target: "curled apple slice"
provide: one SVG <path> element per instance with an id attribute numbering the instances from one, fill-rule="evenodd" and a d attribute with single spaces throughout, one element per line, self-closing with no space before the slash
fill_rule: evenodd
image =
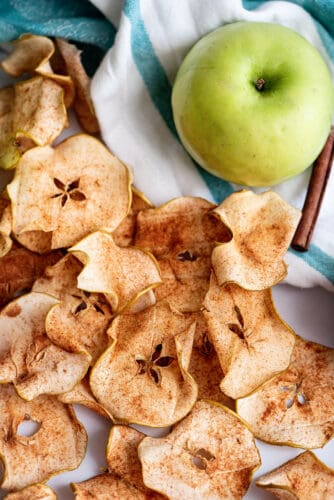
<path id="1" fill-rule="evenodd" d="M 1 487 L 6 490 L 15 490 L 24 488 L 29 485 L 47 480 L 52 475 L 68 470 L 76 469 L 82 461 L 86 450 L 87 436 L 83 427 L 76 418 L 74 413 L 70 406 L 65 405 L 52 396 L 40 396 L 31 401 L 25 401 L 18 396 L 11 384 L 0 384 L 0 455 L 4 465 L 4 476 Z M 23 498 L 34 498 L 27 496 Z"/>
<path id="2" fill-rule="evenodd" d="M 204 301 L 204 315 L 207 321 L 209 337 L 215 348 L 224 374 L 220 387 L 223 392 L 234 399 L 242 397 L 248 394 L 265 382 L 286 369 L 289 364 L 295 341 L 295 335 L 291 328 L 280 318 L 274 306 L 270 289 L 266 289 L 262 291 L 250 291 L 233 284 L 220 287 L 214 274 L 212 274 L 209 290 Z"/>
<path id="3" fill-rule="evenodd" d="M 220 404 L 207 401 L 198 401 L 188 416 L 175 426 L 170 434 L 163 438 L 158 439 L 149 437 L 144 438 L 138 448 L 139 457 L 142 463 L 143 475 L 145 485 L 164 494 L 171 500 L 202 498 L 227 498 L 242 499 L 249 487 L 253 471 L 257 469 L 260 464 L 260 456 L 255 444 L 253 435 L 239 419 L 235 413 Z"/>
<path id="4" fill-rule="evenodd" d="M 322 463 L 312 452 L 308 451 L 301 454 L 272 471 L 258 478 L 255 484 L 271 493 L 280 499 L 300 499 L 304 498 L 325 499 L 329 499 L 334 497 L 334 470 Z"/>
<path id="5" fill-rule="evenodd" d="M 90 377 L 91 389 L 98 402 L 111 414 L 116 422 L 125 423 L 136 423 L 157 427 L 163 427 L 171 425 L 182 418 L 189 412 L 196 400 L 197 394 L 197 387 L 188 370 L 195 326 L 192 318 L 185 318 L 182 314 L 171 310 L 167 303 L 162 302 L 136 314 L 122 314 L 113 321 L 109 333 L 112 343 L 93 367 Z"/>
<path id="6" fill-rule="evenodd" d="M 52 58 L 55 52 L 55 46 L 53 41 L 49 38 L 44 36 L 29 34 L 24 34 L 12 42 L 13 50 L 1 63 L 2 68 L 9 74 L 14 77 L 19 77 L 25 74 L 42 76 L 51 79 L 60 85 L 64 91 L 64 96 L 65 106 L 69 107 L 72 103 L 75 93 L 74 85 L 70 76 L 61 74 L 54 73 L 51 64 Z"/>
<path id="7" fill-rule="evenodd" d="M 84 134 L 69 137 L 55 148 L 49 146 L 33 148 L 25 153 L 18 164 L 14 179 L 7 187 L 12 204 L 14 234 L 20 234 L 29 231 L 42 231 L 46 233 L 52 232 L 51 243 L 52 248 L 68 247 L 95 230 L 102 229 L 112 232 L 127 214 L 131 203 L 131 177 L 127 168 L 96 139 Z"/>
<path id="8" fill-rule="evenodd" d="M 256 437 L 273 444 L 285 444 L 306 449 L 322 447 L 334 435 L 334 420 L 333 416 L 334 398 L 334 350 L 316 343 L 310 342 L 297 337 L 289 368 L 279 376 L 268 382 L 249 396 L 237 401 L 237 413 L 247 421 Z"/>
<path id="9" fill-rule="evenodd" d="M 110 303 L 114 313 L 118 313 L 132 306 L 138 311 L 138 303 L 140 300 L 140 310 L 152 304 L 148 293 L 161 284 L 160 270 L 153 256 L 147 252 L 134 247 L 121 248 L 116 245 L 111 235 L 105 232 L 98 231 L 86 237 L 69 250 L 86 265 L 78 277 L 78 288 L 87 292 L 99 292 L 104 294 Z"/>
<path id="10" fill-rule="evenodd" d="M 287 267 L 283 260 L 300 218 L 300 211 L 288 204 L 274 192 L 270 191 L 258 195 L 250 191 L 243 190 L 232 194 L 227 198 L 214 211 L 230 229 L 233 235 L 231 240 L 216 247 L 212 253 L 212 265 L 218 280 L 219 285 L 232 282 L 250 290 L 261 290 L 275 285 L 285 277 Z"/>
<path id="11" fill-rule="evenodd" d="M 102 294 L 84 292 L 77 288 L 77 278 L 84 266 L 73 255 L 67 254 L 56 264 L 47 268 L 42 276 L 34 283 L 32 291 L 46 293 L 55 297 L 61 302 L 50 310 L 46 318 L 45 327 L 48 338 L 58 346 L 70 352 L 83 352 L 89 354 L 92 365 L 107 347 L 108 339 L 106 332 L 112 317 L 111 311 L 106 299 Z"/>
<path id="12" fill-rule="evenodd" d="M 19 82 L 13 87 L 0 90 L 0 121 L 1 125 L 0 144 L 1 148 L 0 163 L 1 168 L 8 169 L 14 168 L 24 152 L 36 145 L 41 146 L 51 144 L 61 133 L 67 123 L 67 115 L 64 103 L 64 96 L 62 87 L 52 80 L 39 76 Z"/>
<path id="13" fill-rule="evenodd" d="M 89 366 L 90 356 L 82 353 L 78 354 L 65 351 L 52 343 L 45 333 L 45 321 L 49 310 L 58 303 L 57 299 L 47 294 L 32 292 L 9 303 L 0 313 L 0 326 L 1 330 L 0 345 L 0 357 L 2 361 L 0 367 L 0 384 L 12 382 L 20 396 L 30 401 L 41 394 L 58 394 L 70 390 L 85 374 Z"/>

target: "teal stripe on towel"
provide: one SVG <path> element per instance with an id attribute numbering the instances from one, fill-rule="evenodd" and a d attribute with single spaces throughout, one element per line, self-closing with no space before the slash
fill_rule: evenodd
<path id="1" fill-rule="evenodd" d="M 320 273 L 325 276 L 328 280 L 330 282 L 334 285 L 334 258 L 325 252 L 315 245 L 311 244 L 308 251 L 303 253 L 290 249 L 290 252 L 303 260 L 311 267 L 315 269 Z"/>
<path id="2" fill-rule="evenodd" d="M 179 139 L 174 123 L 171 106 L 171 97 L 172 87 L 162 66 L 155 52 L 141 17 L 139 0 L 129 0 L 125 2 L 124 12 L 131 22 L 131 47 L 133 58 L 138 70 L 141 75 L 152 100 L 155 106 L 164 120 L 169 129 L 175 138 Z M 225 198 L 234 191 L 232 187 L 228 182 L 221 180 L 202 169 L 199 165 L 195 164 L 200 174 L 206 183 L 216 203 L 220 203 Z"/>

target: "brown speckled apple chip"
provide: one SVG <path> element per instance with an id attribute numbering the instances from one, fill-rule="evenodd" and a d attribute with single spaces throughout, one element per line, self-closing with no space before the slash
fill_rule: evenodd
<path id="1" fill-rule="evenodd" d="M 233 283 L 220 288 L 213 272 L 210 283 L 210 287 L 204 302 L 205 309 L 204 314 L 208 323 L 209 336 L 217 352 L 224 375 L 220 387 L 223 392 L 234 399 L 242 397 L 250 393 L 262 384 L 288 367 L 295 341 L 295 334 L 280 318 L 274 306 L 270 289 L 266 289 L 262 291 L 248 291 Z"/>
<path id="2" fill-rule="evenodd" d="M 273 444 L 284 444 L 307 449 L 323 447 L 334 434 L 334 350 L 316 343 L 310 342 L 297 337 L 289 368 L 279 376 L 265 384 L 250 396 L 237 400 L 237 410 L 240 416 L 248 422 L 256 437 Z"/>
<path id="3" fill-rule="evenodd" d="M 131 306 L 136 307 L 136 301 L 147 294 L 151 290 L 161 283 L 160 271 L 156 261 L 152 255 L 140 249 L 132 247 L 121 248 L 116 245 L 111 234 L 97 230 L 69 249 L 86 265 L 78 277 L 78 288 L 90 292 L 99 292 L 105 294 L 109 301 L 114 312 L 119 312 Z"/>
<path id="4" fill-rule="evenodd" d="M 29 500 L 27 499 L 34 500 L 57 500 L 57 496 L 54 490 L 48 486 L 44 484 L 37 484 L 39 483 L 28 486 L 21 490 L 7 494 L 4 498 L 4 500 Z"/>
<path id="5" fill-rule="evenodd" d="M 68 247 L 95 230 L 101 229 L 113 231 L 127 214 L 131 201 L 131 177 L 126 166 L 110 153 L 96 138 L 83 134 L 69 137 L 55 148 L 48 146 L 34 148 L 23 155 L 17 166 L 14 179 L 7 187 L 12 202 L 13 222 L 13 232 L 18 234 L 28 231 L 37 231 L 52 232 L 51 248 Z"/>
<path id="6" fill-rule="evenodd" d="M 258 195 L 250 191 L 243 190 L 232 194 L 217 207 L 214 211 L 230 229 L 233 236 L 231 241 L 217 246 L 212 252 L 212 264 L 220 286 L 230 282 L 236 283 L 246 289 L 253 290 L 261 290 L 275 285 L 286 276 L 286 266 L 283 260 L 300 218 L 300 211 L 288 204 L 274 192 L 270 191 Z"/>
<path id="7" fill-rule="evenodd" d="M 214 205 L 204 199 L 192 197 L 181 197 L 170 201 L 158 208 L 145 210 L 138 214 L 134 240 L 134 244 L 153 253 L 160 265 L 163 281 L 163 285 L 156 290 L 156 300 L 166 299 L 174 307 L 182 312 L 194 312 L 200 310 L 208 286 L 211 267 L 211 253 L 216 242 L 227 241 L 230 237 L 230 232 L 226 227 L 212 212 Z"/>
<path id="8" fill-rule="evenodd" d="M 4 477 L 1 487 L 10 491 L 24 488 L 29 485 L 47 480 L 50 476 L 63 471 L 77 468 L 83 459 L 86 449 L 87 438 L 85 430 L 76 418 L 71 407 L 63 404 L 54 397 L 42 395 L 29 402 L 25 401 L 18 396 L 11 384 L 0 384 L 0 455 L 5 467 Z"/>
<path id="9" fill-rule="evenodd" d="M 61 86 L 64 90 L 64 98 L 66 107 L 70 106 L 74 98 L 75 91 L 73 81 L 68 75 L 59 74 L 55 74 L 50 63 L 55 51 L 55 46 L 53 42 L 50 38 L 44 36 L 29 34 L 24 34 L 16 40 L 12 42 L 13 48 L 12 52 L 0 63 L 5 72 L 14 77 L 19 77 L 24 74 L 35 75 L 39 75 L 53 80 Z"/>
<path id="10" fill-rule="evenodd" d="M 258 478 L 255 484 L 271 493 L 276 497 L 282 500 L 309 499 L 329 499 L 334 498 L 334 470 L 322 463 L 312 452 L 308 451 L 301 454 L 272 471 Z"/>
<path id="11" fill-rule="evenodd" d="M 36 145 L 41 146 L 51 144 L 61 133 L 67 123 L 67 114 L 64 104 L 63 89 L 55 81 L 39 76 L 16 83 L 13 88 L 5 88 L 0 91 L 1 110 L 0 115 L 1 130 L 0 141 L 1 150 L 0 157 L 0 167 L 6 169 L 14 168 L 24 152 Z"/>
<path id="12" fill-rule="evenodd" d="M 164 494 L 171 500 L 191 500 L 195 498 L 230 499 L 241 499 L 246 493 L 250 483 L 253 471 L 260 465 L 260 456 L 255 444 L 253 435 L 231 410 L 219 404 L 208 401 L 199 401 L 195 405 L 190 414 L 174 427 L 171 433 L 164 438 L 159 439 L 148 437 L 144 438 L 138 447 L 138 451 L 142 466 L 144 483 L 149 487 Z"/>
<path id="13" fill-rule="evenodd" d="M 31 400 L 41 394 L 58 394 L 70 390 L 85 374 L 88 368 L 90 359 L 86 354 L 77 354 L 65 351 L 51 342 L 45 333 L 45 322 L 47 314 L 58 302 L 56 298 L 42 293 L 32 292 L 9 303 L 0 313 L 0 328 L 1 332 L 0 343 L 0 383 L 13 382 L 19 395 L 25 399 Z"/>
<path id="14" fill-rule="evenodd" d="M 182 418 L 189 412 L 196 400 L 197 394 L 197 386 L 187 371 L 189 364 L 195 327 L 192 318 L 186 318 L 180 313 L 171 310 L 167 303 L 162 302 L 136 314 L 122 314 L 113 321 L 109 333 L 113 342 L 97 362 L 91 372 L 90 383 L 93 394 L 118 423 L 136 423 L 156 427 L 163 427 L 171 425 Z"/>
<path id="15" fill-rule="evenodd" d="M 89 355 L 93 364 L 106 348 L 108 343 L 108 337 L 106 332 L 112 317 L 110 307 L 104 296 L 100 294 L 85 292 L 77 288 L 77 278 L 83 266 L 73 255 L 67 254 L 56 264 L 47 268 L 44 275 L 34 282 L 32 290 L 49 294 L 60 300 L 60 304 L 55 307 L 48 313 L 45 326 L 47 335 L 52 342 L 64 349 L 71 352 L 83 352 Z"/>

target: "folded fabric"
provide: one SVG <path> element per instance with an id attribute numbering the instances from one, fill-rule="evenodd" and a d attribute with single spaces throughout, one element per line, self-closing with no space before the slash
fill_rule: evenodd
<path id="1" fill-rule="evenodd" d="M 299 32 L 320 50 L 334 76 L 334 6 L 332 0 L 294 0 L 294 2 L 242 0 L 120 0 L 78 0 L 36 0 L 29 2 L 22 0 L 2 0 L 0 7 L 0 42 L 10 41 L 25 32 L 67 37 L 77 42 L 91 44 L 85 60 L 92 72 L 99 62 L 103 53 L 109 49 L 93 80 L 93 97 L 104 140 L 113 151 L 134 169 L 135 184 L 157 205 L 173 197 L 184 195 L 201 196 L 218 203 L 234 190 L 241 188 L 213 177 L 194 164 L 180 144 L 173 121 L 170 102 L 171 90 L 177 69 L 188 50 L 201 36 L 223 24 L 244 20 L 280 23 Z M 290 251 L 286 259 L 289 265 L 288 283 L 302 287 L 320 285 L 334 291 L 334 207 L 331 194 L 334 188 L 334 173 L 330 179 L 321 212 L 309 251 L 303 254 Z M 285 199 L 297 207 L 302 207 L 310 173 L 310 169 L 301 175 L 274 188 Z"/>
<path id="2" fill-rule="evenodd" d="M 290 2 L 255 2 L 236 0 L 120 0 L 91 0 L 104 13 L 117 30 L 113 46 L 108 52 L 93 79 L 92 94 L 104 140 L 113 152 L 133 168 L 136 186 L 141 189 L 157 206 L 171 198 L 182 195 L 200 196 L 218 203 L 227 195 L 240 187 L 223 181 L 207 173 L 192 161 L 180 143 L 173 121 L 170 100 L 172 87 L 178 67 L 191 46 L 201 37 L 210 31 L 224 24 L 242 20 L 280 23 L 299 32 L 320 51 L 334 75 L 334 68 L 330 58 L 334 53 L 334 7 L 333 2 L 297 2 L 307 7 L 309 3 L 318 19 L 314 20 L 303 8 Z M 298 286 L 306 287 L 318 285 L 334 290 L 334 206 L 332 195 L 334 188 L 334 175 L 331 175 L 321 212 L 309 251 L 305 253 L 289 252 L 286 259 L 290 267 L 286 282 Z M 273 188 L 286 200 L 298 208 L 302 207 L 310 174 L 310 168 L 302 174 Z M 313 6 L 318 3 L 319 11 Z"/>

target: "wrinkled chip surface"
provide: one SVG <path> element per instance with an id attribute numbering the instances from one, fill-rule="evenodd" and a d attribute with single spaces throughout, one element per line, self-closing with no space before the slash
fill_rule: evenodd
<path id="1" fill-rule="evenodd" d="M 181 197 L 170 201 L 158 208 L 145 210 L 138 214 L 134 240 L 134 244 L 153 253 L 159 263 L 164 284 L 156 290 L 157 300 L 167 299 L 173 308 L 174 307 L 182 312 L 192 312 L 200 310 L 206 292 L 208 287 L 211 268 L 211 252 L 216 242 L 227 241 L 230 237 L 229 231 L 221 221 L 212 215 L 213 204 L 200 198 L 188 197 Z"/>
<path id="2" fill-rule="evenodd" d="M 72 80 L 68 75 L 55 74 L 51 65 L 52 56 L 54 56 L 55 48 L 53 41 L 49 38 L 40 35 L 24 34 L 18 39 L 12 42 L 13 48 L 12 52 L 1 63 L 2 68 L 9 74 L 15 77 L 19 77 L 26 73 L 30 75 L 39 75 L 51 79 L 60 85 L 64 91 L 64 99 L 66 107 L 69 107 L 73 101 L 75 92 Z"/>
<path id="3" fill-rule="evenodd" d="M 334 471 L 321 462 L 313 453 L 308 451 L 299 455 L 295 458 L 283 464 L 276 469 L 264 475 L 257 479 L 256 484 L 260 487 L 273 494 L 280 499 L 295 499 L 295 498 L 308 500 L 329 499 L 334 498 Z"/>
<path id="4" fill-rule="evenodd" d="M 48 337 L 57 345 L 70 352 L 86 352 L 91 358 L 93 364 L 106 348 L 108 343 L 106 332 L 111 320 L 111 310 L 106 300 L 102 294 L 84 292 L 77 288 L 77 278 L 83 266 L 73 255 L 67 254 L 55 265 L 46 269 L 44 275 L 34 283 L 32 291 L 50 294 L 60 300 L 60 304 L 48 313 L 45 326 Z"/>
<path id="5" fill-rule="evenodd" d="M 0 157 L 0 167 L 6 169 L 14 168 L 24 152 L 36 145 L 42 146 L 52 143 L 54 139 L 58 137 L 67 123 L 67 115 L 63 100 L 63 88 L 53 81 L 39 76 L 31 79 L 16 83 L 14 87 L 0 90 L 0 122 L 1 126 L 0 143 L 1 148 Z"/>
<path id="6" fill-rule="evenodd" d="M 4 479 L 1 487 L 7 490 L 21 489 L 29 485 L 46 480 L 53 474 L 77 468 L 83 459 L 86 449 L 87 438 L 85 430 L 76 418 L 71 407 L 63 404 L 54 397 L 42 395 L 29 402 L 23 400 L 16 393 L 12 385 L 8 384 L 0 384 L 0 455 L 5 467 Z M 35 433 L 29 436 L 22 435 L 20 424 L 27 421 L 34 422 L 39 427 Z"/>
<path id="7" fill-rule="evenodd" d="M 54 251 L 44 255 L 38 255 L 22 247 L 15 243 L 7 254 L 0 258 L 0 304 L 1 306 L 7 303 L 17 294 L 30 288 L 35 280 L 41 276 L 47 266 L 55 264 L 61 258 L 62 254 L 58 251 Z"/>
<path id="8" fill-rule="evenodd" d="M 174 427 L 171 433 L 164 438 L 159 439 L 148 437 L 144 438 L 138 447 L 138 451 L 142 466 L 144 482 L 147 486 L 164 494 L 171 500 L 202 498 L 218 499 L 241 499 L 248 489 L 253 471 L 260 465 L 260 457 L 252 434 L 233 412 L 220 404 L 207 401 L 199 401 L 195 405 L 190 414 Z"/>
<path id="9" fill-rule="evenodd" d="M 110 416 L 103 406 L 98 403 L 91 391 L 89 383 L 89 375 L 87 374 L 79 383 L 75 385 L 73 389 L 69 391 L 62 394 L 58 395 L 58 399 L 62 402 L 68 404 L 80 404 L 86 407 L 104 417 L 109 419 Z"/>
<path id="10" fill-rule="evenodd" d="M 115 421 L 123 423 L 136 423 L 157 427 L 163 427 L 171 425 L 182 418 L 189 412 L 196 400 L 197 394 L 197 386 L 187 371 L 189 364 L 195 327 L 195 323 L 181 314 L 171 310 L 167 303 L 162 302 L 136 314 L 122 314 L 114 320 L 108 333 L 113 342 L 97 362 L 91 372 L 90 383 L 92 391 L 96 398 L 113 417 Z"/>
<path id="11" fill-rule="evenodd" d="M 52 251 L 52 232 L 34 231 L 26 231 L 19 234 L 14 234 L 15 240 L 19 242 L 22 246 L 32 251 L 40 254 L 44 254 Z"/>
<path id="12" fill-rule="evenodd" d="M 7 494 L 4 498 L 6 500 L 29 500 L 27 499 L 34 500 L 57 500 L 56 493 L 48 486 L 44 484 L 34 484 L 19 491 Z"/>
<path id="13" fill-rule="evenodd" d="M 54 51 L 54 45 L 51 39 L 47 38 L 48 37 L 27 34 L 21 36 L 18 40 L 12 42 L 13 50 L 1 63 L 2 68 L 9 74 L 14 77 L 18 77 L 25 73 L 31 73 L 38 72 L 38 68 L 44 66 L 50 59 Z"/>
<path id="14" fill-rule="evenodd" d="M 230 229 L 233 236 L 229 242 L 217 246 L 212 252 L 212 264 L 220 286 L 230 281 L 250 290 L 260 290 L 271 287 L 283 279 L 286 274 L 286 266 L 283 260 L 300 218 L 300 211 L 289 205 L 278 195 L 270 190 L 259 195 L 249 191 L 243 190 L 232 194 L 227 198 L 214 211 Z"/>
<path id="15" fill-rule="evenodd" d="M 70 137 L 54 148 L 48 146 L 34 148 L 24 154 L 17 166 L 14 179 L 7 187 L 12 202 L 13 222 L 13 230 L 15 234 L 28 231 L 37 231 L 52 232 L 52 248 L 68 247 L 93 231 L 100 229 L 113 231 L 127 214 L 131 202 L 130 175 L 128 169 L 95 138 L 84 134 L 79 134 Z"/>
<path id="16" fill-rule="evenodd" d="M 275 309 L 270 289 L 266 289 L 262 291 L 250 291 L 233 284 L 220 287 L 214 274 L 212 274 L 209 290 L 204 301 L 205 310 L 204 314 L 208 323 L 209 336 L 217 352 L 221 366 L 225 375 L 220 386 L 222 391 L 234 399 L 242 397 L 250 393 L 262 384 L 288 367 L 295 341 L 295 334 L 281 319 Z"/>
<path id="17" fill-rule="evenodd" d="M 1 361 L 0 368 L 0 383 L 13 382 L 19 395 L 25 399 L 31 400 L 41 394 L 58 394 L 70 390 L 85 374 L 88 368 L 90 359 L 87 355 L 71 353 L 59 348 L 49 340 L 45 333 L 45 321 L 48 311 L 57 304 L 58 300 L 51 296 L 41 293 L 33 292 L 22 296 L 8 304 L 0 313 L 0 357 Z"/>
<path id="18" fill-rule="evenodd" d="M 322 447 L 334 435 L 334 349 L 329 348 L 297 337 L 289 368 L 280 375 L 249 396 L 237 401 L 237 410 L 240 416 L 248 422 L 256 437 L 271 443 L 285 444 L 307 449 Z"/>
<path id="19" fill-rule="evenodd" d="M 116 245 L 111 235 L 105 232 L 98 231 L 91 234 L 69 249 L 86 265 L 78 278 L 78 288 L 91 292 L 100 292 L 106 295 L 114 312 L 119 312 L 130 306 L 146 293 L 161 283 L 160 270 L 152 255 L 137 248 L 131 247 L 121 248 Z"/>

